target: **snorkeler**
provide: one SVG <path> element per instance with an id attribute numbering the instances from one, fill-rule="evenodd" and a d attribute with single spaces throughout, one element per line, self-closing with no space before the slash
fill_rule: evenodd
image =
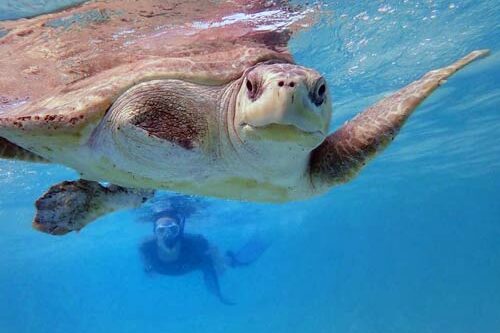
<path id="1" fill-rule="evenodd" d="M 235 253 L 229 251 L 224 255 L 219 252 L 216 247 L 211 246 L 203 236 L 184 232 L 185 218 L 176 210 L 167 209 L 159 216 L 159 211 L 153 211 L 157 218 L 154 223 L 154 236 L 142 243 L 140 250 L 145 267 L 145 271 L 150 274 L 155 273 L 174 276 L 186 274 L 196 270 L 201 270 L 208 290 L 218 297 L 221 302 L 228 305 L 235 304 L 222 295 L 219 283 L 219 275 L 227 268 L 233 268 L 248 265 L 257 259 L 268 247 L 267 243 L 254 240 L 248 243 L 241 249 Z"/>

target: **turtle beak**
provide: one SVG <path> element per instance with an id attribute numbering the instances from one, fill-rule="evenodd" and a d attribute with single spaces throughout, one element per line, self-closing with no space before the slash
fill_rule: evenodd
<path id="1" fill-rule="evenodd" d="M 311 78 L 302 76 L 291 78 L 289 74 L 284 77 L 275 77 L 269 84 L 268 88 L 274 96 L 275 112 L 269 114 L 270 118 L 263 121 L 273 124 L 294 126 L 302 132 L 314 134 L 325 134 L 327 127 L 327 120 L 324 114 L 322 107 L 326 99 L 326 84 L 324 79 L 320 76 L 316 77 L 311 83 Z"/>

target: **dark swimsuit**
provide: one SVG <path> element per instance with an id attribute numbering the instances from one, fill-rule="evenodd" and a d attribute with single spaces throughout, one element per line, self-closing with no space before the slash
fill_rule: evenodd
<path id="1" fill-rule="evenodd" d="M 158 256 L 156 240 L 155 238 L 145 241 L 141 246 L 140 250 L 147 268 L 157 273 L 167 275 L 182 275 L 198 269 L 202 269 L 206 265 L 212 266 L 212 260 L 208 253 L 209 248 L 209 244 L 207 240 L 201 236 L 197 235 L 184 234 L 181 240 L 180 239 L 181 244 L 179 256 L 177 260 L 172 262 L 163 262 Z"/>
<path id="2" fill-rule="evenodd" d="M 225 304 L 233 304 L 224 298 L 221 293 L 216 270 L 215 271 L 213 260 L 209 252 L 210 247 L 208 241 L 203 237 L 199 235 L 188 234 L 184 234 L 180 240 L 181 244 L 178 260 L 170 262 L 164 262 L 158 256 L 156 238 L 150 239 L 143 242 L 140 248 L 140 251 L 147 271 L 161 274 L 174 276 L 186 274 L 196 270 L 202 270 L 207 288 L 213 293 Z"/>

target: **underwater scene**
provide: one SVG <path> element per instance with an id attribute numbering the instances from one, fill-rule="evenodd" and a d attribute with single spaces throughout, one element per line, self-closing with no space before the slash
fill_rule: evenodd
<path id="1" fill-rule="evenodd" d="M 500 333 L 500 5 L 494 1 L 390 1 L 247 1 L 112 0 L 106 1 L 0 0 L 0 307 L 0 333 L 172 332 L 305 333 Z"/>

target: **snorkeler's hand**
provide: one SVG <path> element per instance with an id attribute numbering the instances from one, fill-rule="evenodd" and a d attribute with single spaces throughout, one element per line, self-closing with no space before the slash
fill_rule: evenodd
<path id="1" fill-rule="evenodd" d="M 144 271 L 147 275 L 152 276 L 153 270 L 153 269 L 152 265 L 145 265 L 144 267 Z"/>

